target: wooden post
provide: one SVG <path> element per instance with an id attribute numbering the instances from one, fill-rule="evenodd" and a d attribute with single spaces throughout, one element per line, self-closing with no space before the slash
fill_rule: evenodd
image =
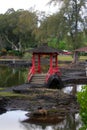
<path id="1" fill-rule="evenodd" d="M 86 75 L 87 77 L 87 61 L 86 59 L 85 64 Z"/>
<path id="2" fill-rule="evenodd" d="M 41 70 L 41 64 L 40 57 L 40 53 L 38 56 L 38 71 L 40 74 Z"/>
<path id="3" fill-rule="evenodd" d="M 35 54 L 33 54 L 32 59 L 32 66 L 36 67 L 35 66 Z"/>
<path id="4" fill-rule="evenodd" d="M 55 58 L 55 62 L 57 68 L 58 66 L 58 59 L 56 54 Z"/>
<path id="5" fill-rule="evenodd" d="M 52 62 L 53 58 L 53 55 L 51 53 L 50 58 L 50 68 L 52 68 L 53 64 L 53 60 Z"/>
<path id="6" fill-rule="evenodd" d="M 77 63 L 78 61 L 78 53 L 79 52 L 75 51 L 73 57 L 73 63 Z"/>

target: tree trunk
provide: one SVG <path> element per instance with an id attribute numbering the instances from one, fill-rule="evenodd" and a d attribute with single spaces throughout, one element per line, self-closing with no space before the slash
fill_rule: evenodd
<path id="1" fill-rule="evenodd" d="M 12 42 L 10 41 L 6 35 L 5 36 L 5 37 L 8 43 L 9 42 L 12 46 L 12 50 L 14 48 L 16 50 L 18 50 L 17 46 Z"/>
<path id="2" fill-rule="evenodd" d="M 77 63 L 79 58 L 78 56 L 78 52 L 75 51 L 73 57 L 73 63 Z"/>

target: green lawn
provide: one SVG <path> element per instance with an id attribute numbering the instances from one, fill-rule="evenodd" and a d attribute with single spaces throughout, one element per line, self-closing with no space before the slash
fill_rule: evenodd
<path id="1" fill-rule="evenodd" d="M 73 59 L 73 57 L 69 55 L 59 55 L 58 58 L 60 61 L 72 61 Z M 80 61 L 85 60 L 83 61 L 87 60 L 87 56 L 80 56 Z"/>
<path id="2" fill-rule="evenodd" d="M 87 60 L 87 56 L 80 56 L 80 60 Z"/>
<path id="3" fill-rule="evenodd" d="M 72 56 L 63 55 L 59 55 L 58 58 L 60 61 L 72 61 L 73 60 Z"/>

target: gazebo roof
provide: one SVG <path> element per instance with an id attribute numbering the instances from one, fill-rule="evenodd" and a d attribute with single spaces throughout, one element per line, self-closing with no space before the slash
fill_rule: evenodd
<path id="1" fill-rule="evenodd" d="M 79 48 L 75 50 L 73 51 L 75 52 L 87 52 L 87 47 L 81 47 L 83 48 Z"/>
<path id="2" fill-rule="evenodd" d="M 33 49 L 32 52 L 33 53 L 48 54 L 53 53 L 59 54 L 60 50 L 59 52 L 57 49 L 50 47 L 46 45 L 43 45 L 38 47 Z"/>

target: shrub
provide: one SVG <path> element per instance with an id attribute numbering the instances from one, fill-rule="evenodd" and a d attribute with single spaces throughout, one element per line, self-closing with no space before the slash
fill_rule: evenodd
<path id="1" fill-rule="evenodd" d="M 83 85 L 81 92 L 78 92 L 77 97 L 78 101 L 80 104 L 80 113 L 82 120 L 84 124 L 84 128 L 83 126 L 84 129 L 86 127 L 87 129 L 87 85 L 85 85 L 84 87 Z"/>
<path id="2" fill-rule="evenodd" d="M 25 54 L 24 52 L 23 59 L 31 59 L 32 55 L 31 53 L 26 52 Z"/>
<path id="3" fill-rule="evenodd" d="M 10 55 L 18 56 L 22 56 L 22 52 L 15 50 L 9 50 L 8 53 Z"/>

